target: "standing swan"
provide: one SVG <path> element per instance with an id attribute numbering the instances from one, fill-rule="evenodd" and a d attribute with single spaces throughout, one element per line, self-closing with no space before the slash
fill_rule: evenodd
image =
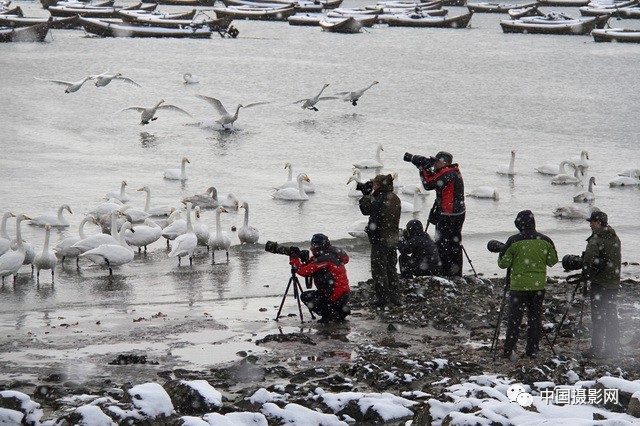
<path id="1" fill-rule="evenodd" d="M 80 241 L 85 239 L 86 237 L 84 233 L 84 227 L 87 222 L 91 222 L 96 225 L 98 224 L 95 218 L 88 214 L 81 222 L 79 226 L 79 236 L 68 237 L 62 240 L 54 247 L 54 251 L 61 259 L 62 266 L 64 267 L 64 262 L 66 258 L 76 258 L 76 266 L 78 266 L 78 257 L 83 251 L 78 247 L 73 246 Z"/>
<path id="2" fill-rule="evenodd" d="M 181 163 L 181 169 L 169 169 L 165 170 L 164 174 L 164 178 L 170 180 L 186 180 L 188 179 L 186 171 L 186 164 L 191 162 L 187 157 L 183 157 Z"/>
<path id="3" fill-rule="evenodd" d="M 307 109 L 315 111 L 320 111 L 314 106 L 321 100 L 338 99 L 335 97 L 321 97 L 322 92 L 330 85 L 326 83 L 317 95 L 313 97 L 299 100 L 293 103 L 296 104 L 303 103 L 302 109 Z"/>
<path id="4" fill-rule="evenodd" d="M 138 247 L 138 252 L 140 252 L 142 247 L 144 247 L 144 251 L 147 252 L 147 246 L 160 239 L 162 235 L 162 229 L 159 224 L 150 219 L 145 219 L 144 224 L 135 226 L 135 232 L 127 231 L 125 234 L 125 240 L 129 245 Z"/>
<path id="5" fill-rule="evenodd" d="M 297 188 L 286 188 L 277 190 L 272 196 L 273 198 L 278 199 L 292 201 L 304 201 L 309 200 L 309 196 L 305 192 L 303 186 L 304 181 L 308 182 L 309 180 L 306 174 L 302 173 L 297 176 Z"/>
<path id="6" fill-rule="evenodd" d="M 134 110 L 141 113 L 141 120 L 140 124 L 145 125 L 150 123 L 150 121 L 154 121 L 158 119 L 155 116 L 157 110 L 162 109 L 170 110 L 182 113 L 192 117 L 190 113 L 172 104 L 168 104 L 162 105 L 166 100 L 162 99 L 154 106 L 150 107 L 132 106 L 124 108 L 116 112 L 117 113 L 129 110 Z"/>
<path id="7" fill-rule="evenodd" d="M 88 76 L 77 82 L 69 82 L 60 80 L 50 79 L 45 79 L 34 77 L 36 79 L 41 81 L 45 81 L 53 83 L 60 85 L 66 86 L 65 93 L 70 93 L 77 92 L 82 87 L 84 83 L 92 78 L 91 76 Z"/>
<path id="8" fill-rule="evenodd" d="M 584 191 L 577 194 L 573 197 L 574 202 L 590 202 L 595 200 L 595 196 L 593 191 L 593 187 L 596 183 L 595 181 L 595 177 L 591 176 L 593 177 L 590 177 L 589 182 L 588 191 Z"/>
<path id="9" fill-rule="evenodd" d="M 118 238 L 117 220 L 120 213 L 116 211 L 111 211 L 111 233 L 110 235 L 102 233 L 88 236 L 73 244 L 71 247 L 76 249 L 83 253 L 104 244 L 118 244 Z M 76 264 L 79 263 L 77 259 Z"/>
<path id="10" fill-rule="evenodd" d="M 362 89 L 351 92 L 340 92 L 336 94 L 339 95 L 344 96 L 344 101 L 347 102 L 351 102 L 352 106 L 357 106 L 357 103 L 360 98 L 364 93 L 366 91 L 375 85 L 378 84 L 378 81 L 374 81 L 371 85 Z"/>
<path id="11" fill-rule="evenodd" d="M 194 212 L 195 210 L 195 215 L 194 232 L 197 238 L 198 245 L 206 247 L 209 252 L 208 240 L 209 242 L 210 234 L 208 227 L 200 221 L 201 215 L 201 210 L 200 206 L 196 206 Z"/>
<path id="12" fill-rule="evenodd" d="M 216 120 L 216 123 L 220 124 L 224 129 L 227 129 L 226 125 L 230 125 L 230 128 L 233 128 L 233 124 L 238 118 L 240 108 L 248 108 L 260 105 L 268 104 L 270 102 L 263 102 L 253 103 L 246 105 L 238 104 L 235 111 L 234 115 L 229 114 L 219 99 L 214 98 L 201 95 L 196 95 L 196 97 L 206 101 L 214 107 L 220 115 L 220 119 Z"/>
<path id="13" fill-rule="evenodd" d="M 241 244 L 247 243 L 252 244 L 256 243 L 259 238 L 259 231 L 255 228 L 249 225 L 249 204 L 244 201 L 240 207 L 245 209 L 244 220 L 243 225 L 238 231 L 238 236 L 240 240 Z"/>
<path id="14" fill-rule="evenodd" d="M 96 264 L 103 266 L 107 266 L 109 270 L 109 275 L 113 275 L 112 267 L 119 266 L 129 263 L 134 259 L 134 252 L 132 248 L 127 245 L 124 236 L 126 231 L 132 228 L 129 222 L 124 223 L 118 235 L 118 244 L 104 244 L 94 249 L 87 251 L 80 256 L 82 257 L 86 257 Z"/>
<path id="15" fill-rule="evenodd" d="M 222 232 L 221 223 L 220 217 L 221 213 L 227 213 L 227 211 L 224 207 L 220 206 L 216 209 L 216 230 L 215 234 L 210 237 L 208 244 L 211 250 L 212 256 L 212 265 L 215 264 L 215 250 L 225 250 L 226 252 L 227 262 L 229 262 L 229 250 L 231 243 L 230 239 L 226 233 Z"/>
<path id="16" fill-rule="evenodd" d="M 511 176 L 515 175 L 514 167 L 515 161 L 515 150 L 511 150 L 511 158 L 510 162 L 508 166 L 500 165 L 496 171 L 498 174 Z"/>
<path id="17" fill-rule="evenodd" d="M 34 263 L 36 270 L 36 280 L 39 284 L 39 276 L 40 270 L 45 269 L 50 269 L 52 277 L 52 285 L 54 280 L 54 269 L 57 263 L 57 259 L 54 251 L 49 249 L 51 226 L 46 224 L 45 229 L 45 238 L 42 253 L 37 255 L 35 258 Z"/>
<path id="18" fill-rule="evenodd" d="M 9 251 L 10 247 L 11 239 L 8 235 L 6 225 L 7 227 L 7 220 L 11 217 L 15 217 L 15 214 L 9 212 L 4 213 L 0 227 L 0 256 Z"/>
<path id="19" fill-rule="evenodd" d="M 49 214 L 35 217 L 31 220 L 29 224 L 35 226 L 43 226 L 50 225 L 53 227 L 68 227 L 70 224 L 68 220 L 63 216 L 63 211 L 68 211 L 71 215 L 72 212 L 69 206 L 64 204 L 58 208 L 57 215 L 53 215 Z"/>
<path id="20" fill-rule="evenodd" d="M 16 215 L 16 235 L 17 245 L 16 250 L 10 250 L 1 256 L 0 257 L 0 278 L 1 276 L 3 285 L 5 276 L 13 275 L 13 281 L 15 286 L 16 274 L 22 265 L 25 258 L 25 249 L 21 234 L 21 222 L 24 220 L 29 220 L 29 217 L 22 214 Z"/>
<path id="21" fill-rule="evenodd" d="M 186 227 L 187 225 L 186 233 L 178 236 L 174 241 L 172 249 L 168 257 L 176 257 L 177 255 L 179 261 L 178 266 L 180 266 L 182 256 L 189 256 L 190 265 L 192 265 L 193 254 L 198 244 L 198 240 L 193 228 L 191 216 L 191 211 L 192 207 L 191 203 L 186 203 L 187 215 Z"/>
<path id="22" fill-rule="evenodd" d="M 173 208 L 168 206 L 157 206 L 151 207 L 150 203 L 151 197 L 151 190 L 147 185 L 138 189 L 138 191 L 142 191 L 146 192 L 146 199 L 145 203 L 144 212 L 145 212 L 152 216 L 170 216 L 173 211 Z"/>
<path id="23" fill-rule="evenodd" d="M 361 160 L 353 164 L 354 167 L 360 169 L 365 168 L 383 168 L 383 163 L 381 162 L 380 153 L 382 151 L 384 151 L 382 144 L 378 144 L 376 152 L 376 159 L 369 159 Z"/>

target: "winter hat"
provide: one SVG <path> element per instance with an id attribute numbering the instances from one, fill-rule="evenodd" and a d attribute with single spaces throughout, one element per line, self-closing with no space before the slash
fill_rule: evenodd
<path id="1" fill-rule="evenodd" d="M 603 226 L 607 226 L 608 224 L 608 216 L 605 212 L 599 211 L 593 211 L 588 219 L 586 219 L 588 222 L 597 221 Z"/>
<path id="2" fill-rule="evenodd" d="M 453 161 L 453 156 L 449 152 L 443 151 L 441 151 L 436 154 L 435 158 L 443 162 L 451 164 Z"/>
<path id="3" fill-rule="evenodd" d="M 520 232 L 524 230 L 529 229 L 535 230 L 535 219 L 533 214 L 531 210 L 523 210 L 518 213 L 514 223 L 516 227 Z"/>
<path id="4" fill-rule="evenodd" d="M 318 233 L 313 235 L 311 241 L 311 246 L 322 249 L 328 247 L 330 244 L 329 238 L 325 235 L 321 233 Z"/>
<path id="5" fill-rule="evenodd" d="M 420 220 L 415 220 L 415 219 L 407 222 L 406 227 L 406 229 L 409 234 L 409 235 L 414 236 L 422 234 L 424 231 L 423 225 Z"/>

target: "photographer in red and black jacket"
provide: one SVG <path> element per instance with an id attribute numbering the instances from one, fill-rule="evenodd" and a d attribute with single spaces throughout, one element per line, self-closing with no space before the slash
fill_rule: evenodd
<path id="1" fill-rule="evenodd" d="M 311 277 L 316 289 L 303 292 L 300 297 L 303 303 L 313 312 L 321 316 L 319 322 L 324 323 L 334 320 L 344 320 L 350 313 L 350 308 L 348 304 L 350 296 L 350 289 L 345 265 L 349 260 L 348 254 L 342 249 L 332 246 L 327 236 L 323 234 L 314 234 L 311 240 L 310 250 L 313 256 L 304 265 L 299 257 L 300 249 L 291 246 L 290 263 L 295 269 L 297 274 L 306 277 Z M 307 288 L 311 288 L 311 283 L 307 283 Z"/>
<path id="2" fill-rule="evenodd" d="M 443 274 L 451 276 L 462 276 L 463 255 L 461 243 L 462 238 L 461 233 L 466 211 L 465 204 L 464 185 L 458 164 L 452 163 L 453 158 L 450 153 L 442 151 L 437 153 L 435 157 L 428 158 L 416 155 L 405 154 L 405 161 L 410 161 L 419 168 L 421 180 L 425 189 L 436 191 L 436 199 L 429 215 L 429 222 L 436 225 L 436 231 L 435 238 L 442 263 Z"/>

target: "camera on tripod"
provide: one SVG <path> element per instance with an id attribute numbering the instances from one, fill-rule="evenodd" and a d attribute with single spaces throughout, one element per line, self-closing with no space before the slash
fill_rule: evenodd
<path id="1" fill-rule="evenodd" d="M 433 157 L 426 157 L 405 152 L 403 160 L 407 162 L 410 162 L 419 168 L 426 169 L 433 167 L 438 160 Z"/>
<path id="2" fill-rule="evenodd" d="M 300 259 L 302 263 L 307 263 L 310 257 L 310 253 L 309 250 L 300 250 L 300 248 L 296 246 L 286 246 L 280 245 L 276 242 L 272 241 L 267 241 L 265 245 L 265 251 L 275 254 L 280 254 L 285 255 L 290 257 L 297 255 Z"/>
<path id="3" fill-rule="evenodd" d="M 497 240 L 490 240 L 487 244 L 487 248 L 489 252 L 496 253 L 501 253 L 505 246 L 505 243 L 503 243 Z"/>
<path id="4" fill-rule="evenodd" d="M 562 262 L 562 266 L 566 271 L 581 270 L 583 267 L 583 261 L 582 256 L 568 254 L 563 257 Z"/>

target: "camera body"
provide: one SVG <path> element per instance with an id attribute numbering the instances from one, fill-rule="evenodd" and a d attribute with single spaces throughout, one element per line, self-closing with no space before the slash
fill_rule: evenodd
<path id="1" fill-rule="evenodd" d="M 359 181 L 356 185 L 356 189 L 360 191 L 365 195 L 369 195 L 373 190 L 373 182 L 374 181 L 370 180 L 363 183 Z"/>
<path id="2" fill-rule="evenodd" d="M 563 257 L 562 262 L 562 266 L 566 271 L 581 270 L 584 265 L 582 256 L 568 254 Z"/>
<path id="3" fill-rule="evenodd" d="M 437 161 L 437 159 L 430 157 L 426 157 L 405 152 L 403 160 L 407 162 L 410 162 L 420 169 L 428 169 L 433 167 Z"/>
<path id="4" fill-rule="evenodd" d="M 487 250 L 493 253 L 498 253 L 502 252 L 503 248 L 505 247 L 505 243 L 503 243 L 497 240 L 490 240 L 487 244 Z"/>
<path id="5" fill-rule="evenodd" d="M 285 246 L 281 245 L 276 242 L 272 241 L 267 241 L 265 245 L 265 251 L 275 254 L 280 254 L 288 256 L 298 256 L 302 263 L 307 263 L 310 258 L 310 254 L 309 250 L 300 250 L 299 247 L 293 246 Z"/>

